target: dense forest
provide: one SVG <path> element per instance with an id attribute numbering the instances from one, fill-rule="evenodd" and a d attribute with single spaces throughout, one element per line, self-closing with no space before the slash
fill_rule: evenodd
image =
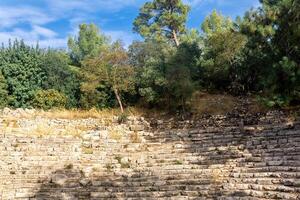
<path id="1" fill-rule="evenodd" d="M 128 48 L 124 48 L 121 41 L 110 41 L 109 37 L 101 33 L 99 28 L 93 24 L 80 24 L 78 35 L 69 38 L 67 50 L 50 49 L 43 49 L 38 46 L 27 46 L 24 41 L 13 40 L 0 48 L 0 107 L 52 109 L 51 108 L 78 108 L 82 109 L 120 107 L 123 112 L 125 106 L 132 105 L 138 105 L 150 107 L 161 107 L 169 109 L 187 109 L 186 104 L 195 91 L 200 91 L 224 93 L 235 95 L 254 94 L 264 104 L 271 107 L 282 107 L 300 103 L 300 0 L 260 0 L 261 4 L 258 8 L 247 11 L 244 15 L 233 20 L 216 11 L 212 12 L 197 29 L 187 29 L 186 22 L 190 7 L 179 0 L 154 0 L 144 4 L 133 24 L 133 31 L 140 34 L 145 40 L 133 42 Z"/>

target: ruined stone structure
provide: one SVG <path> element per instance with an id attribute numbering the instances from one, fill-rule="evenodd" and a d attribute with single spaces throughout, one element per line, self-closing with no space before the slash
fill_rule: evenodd
<path id="1" fill-rule="evenodd" d="M 150 122 L 141 118 L 130 118 L 126 124 L 118 124 L 115 119 L 109 123 L 102 119 L 76 119 L 72 120 L 50 119 L 40 117 L 8 119 L 3 114 L 0 123 L 0 199 L 5 200 L 19 199 L 26 200 L 103 199 L 280 199 L 293 200 L 300 199 L 300 123 L 296 121 L 289 122 L 284 114 L 271 113 L 261 116 L 252 116 L 250 121 L 248 116 L 224 116 L 206 117 L 198 120 L 177 122 L 165 120 L 157 120 Z"/>

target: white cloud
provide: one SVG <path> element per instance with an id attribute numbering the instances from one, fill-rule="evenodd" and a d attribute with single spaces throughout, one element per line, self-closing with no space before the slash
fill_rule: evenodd
<path id="1" fill-rule="evenodd" d="M 29 31 L 25 31 L 21 29 L 16 28 L 9 32 L 0 32 L 0 43 L 8 44 L 6 43 L 10 40 L 9 39 L 15 40 L 13 39 L 23 39 L 26 43 L 30 45 L 34 45 L 38 42 L 40 47 L 45 48 L 49 47 L 56 48 L 66 48 L 67 46 L 67 38 L 58 38 L 56 33 L 49 29 L 47 29 L 43 27 L 37 26 L 33 26 L 33 28 Z M 121 40 L 124 44 L 126 48 L 131 44 L 133 40 L 135 40 L 139 39 L 137 35 L 133 33 L 119 30 L 103 30 L 102 32 L 112 40 L 112 41 Z M 41 37 L 45 37 L 42 40 Z"/>
<path id="2" fill-rule="evenodd" d="M 14 39 L 12 38 L 11 38 L 11 34 L 9 33 L 4 32 L 0 32 L 0 43 L 8 44 L 6 43 L 10 40 L 8 39 Z"/>
<path id="3" fill-rule="evenodd" d="M 40 26 L 34 25 L 33 28 L 32 33 L 36 35 L 41 36 L 48 38 L 52 38 L 57 36 L 57 33 L 51 30 Z"/>
<path id="4" fill-rule="evenodd" d="M 137 35 L 130 32 L 115 30 L 104 30 L 103 32 L 105 35 L 110 37 L 112 41 L 121 40 L 124 44 L 126 48 L 131 44 L 133 40 L 137 40 L 138 38 L 138 36 Z"/>
<path id="5" fill-rule="evenodd" d="M 39 40 L 39 38 L 43 38 L 43 37 L 48 39 L 50 38 L 54 38 L 57 34 L 53 31 L 49 29 L 38 26 L 34 25 L 31 30 L 27 31 L 23 30 L 24 29 L 16 28 L 12 30 L 14 31 L 6 32 L 6 33 L 11 35 L 11 37 L 16 38 L 22 38 L 25 40 Z"/>
<path id="6" fill-rule="evenodd" d="M 36 45 L 38 41 L 40 47 L 47 48 L 47 47 L 60 48 L 65 48 L 67 44 L 67 38 L 57 38 L 57 33 L 49 29 L 40 26 L 34 25 L 31 30 L 27 31 L 24 30 L 19 28 L 15 28 L 11 31 L 8 31 L 0 32 L 0 43 L 8 44 L 6 43 L 10 40 L 9 39 L 13 40 L 17 39 L 19 40 L 23 39 L 27 44 L 32 45 Z"/>
<path id="7" fill-rule="evenodd" d="M 211 4 L 216 6 L 217 7 L 222 6 L 226 6 L 234 4 L 239 4 L 241 0 L 183 0 L 183 1 L 193 7 L 198 7 L 203 5 L 204 4 Z M 251 2 L 253 7 L 258 7 L 260 4 L 258 0 L 246 0 L 251 4 Z"/>
<path id="8" fill-rule="evenodd" d="M 118 11 L 123 8 L 127 6 L 139 6 L 139 4 L 145 2 L 145 0 L 45 0 L 51 10 L 57 13 L 58 12 L 62 11 L 66 12 L 76 10 L 80 10 L 90 12 L 98 11 L 99 10 L 113 12 Z"/>
<path id="9" fill-rule="evenodd" d="M 67 38 L 53 38 L 51 39 L 47 39 L 38 41 L 40 47 L 45 48 L 49 47 L 54 48 L 66 48 L 67 46 Z M 36 44 L 37 41 L 34 41 L 33 44 Z"/>
<path id="10" fill-rule="evenodd" d="M 184 3 L 189 4 L 191 6 L 197 6 L 204 1 L 202 0 L 184 0 Z"/>
<path id="11" fill-rule="evenodd" d="M 49 15 L 45 14 L 46 13 L 41 10 L 33 7 L 6 7 L 0 6 L 0 28 L 11 27 L 21 23 L 27 22 L 27 23 L 40 25 L 53 21 L 55 18 Z"/>
<path id="12" fill-rule="evenodd" d="M 12 35 L 15 33 L 7 32 L 0 32 L 0 43 L 2 43 L 5 45 L 7 45 L 10 38 L 13 42 L 13 40 L 17 39 L 19 40 L 24 39 L 25 43 L 29 45 L 34 46 L 38 43 L 41 48 L 49 48 L 47 47 L 56 48 L 66 48 L 67 46 L 67 38 L 57 38 L 43 39 L 41 40 L 37 38 L 33 38 L 29 39 L 30 38 L 24 38 L 24 36 L 16 35 Z"/>
<path id="13" fill-rule="evenodd" d="M 127 6 L 133 6 L 137 7 L 141 4 L 145 2 L 145 0 L 41 0 L 40 2 L 45 6 L 29 6 L 24 3 L 21 3 L 14 6 L 2 6 L 0 2 L 0 42 L 6 43 L 10 39 L 23 39 L 26 43 L 34 45 L 38 40 L 41 47 L 67 47 L 67 38 L 59 37 L 59 34 L 54 31 L 47 28 L 46 27 L 48 23 L 63 19 L 67 19 L 69 22 L 69 29 L 66 34 L 75 35 L 78 31 L 78 24 L 85 22 L 96 21 L 95 13 L 100 11 L 105 12 L 117 12 L 126 7 Z M 121 38 L 127 47 L 136 36 L 131 33 L 127 33 L 123 31 L 103 31 L 114 40 Z M 110 19 L 96 19 L 100 24 L 104 24 Z M 27 29 L 23 28 L 25 23 Z M 28 24 L 30 28 L 28 31 Z"/>
<path id="14" fill-rule="evenodd" d="M 67 40 L 64 32 L 62 37 L 55 30 L 51 30 L 47 28 L 48 23 L 60 20 L 68 20 L 66 34 L 74 35 L 78 33 L 78 24 L 85 22 L 90 22 L 95 21 L 101 24 L 108 24 L 110 19 L 98 19 L 99 16 L 97 12 L 115 13 L 128 7 L 136 7 L 137 9 L 147 0 L 38 0 L 44 6 L 29 6 L 21 2 L 14 6 L 2 6 L 0 2 L 0 42 L 7 42 L 9 38 L 14 38 L 23 39 L 29 43 L 32 44 L 39 40 L 40 46 L 66 47 Z M 120 30 L 106 30 L 102 31 L 113 40 L 122 39 L 126 47 L 134 40 L 139 38 L 138 36 L 128 31 L 128 32 Z M 183 0 L 184 2 L 189 4 L 193 8 L 199 8 L 208 4 L 216 6 L 215 7 L 233 4 L 239 4 L 239 0 Z M 23 28 L 23 24 L 29 25 L 32 29 L 28 30 Z M 249 2 L 253 2 L 253 6 L 257 4 L 258 0 L 246 0 Z"/>
<path id="15" fill-rule="evenodd" d="M 192 7 L 198 7 L 203 5 L 204 4 L 212 4 L 216 6 L 220 6 L 229 4 L 234 3 L 234 0 L 184 0 L 184 2 Z"/>

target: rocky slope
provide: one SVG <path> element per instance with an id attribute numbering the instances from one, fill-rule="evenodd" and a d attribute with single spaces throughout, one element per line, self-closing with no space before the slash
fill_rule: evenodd
<path id="1" fill-rule="evenodd" d="M 194 199 L 300 199 L 300 120 L 297 113 L 293 112 L 274 111 L 266 113 L 250 114 L 242 109 L 236 110 L 225 115 L 211 116 L 204 116 L 188 120 L 168 119 L 145 119 L 141 117 L 130 117 L 126 123 L 119 124 L 117 117 L 107 118 L 81 118 L 71 119 L 49 118 L 38 111 L 20 109 L 16 110 L 4 109 L 1 114 L 0 123 L 0 199 L 4 200 L 17 199 L 50 199 Z"/>

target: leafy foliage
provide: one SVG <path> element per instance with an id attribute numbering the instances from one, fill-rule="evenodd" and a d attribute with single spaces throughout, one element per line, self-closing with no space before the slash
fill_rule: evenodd
<path id="1" fill-rule="evenodd" d="M 117 100 L 123 113 L 123 106 L 121 98 L 123 93 L 129 92 L 133 92 L 135 88 L 134 77 L 134 72 L 132 67 L 128 65 L 128 58 L 127 53 L 121 46 L 117 41 L 109 48 L 102 51 L 99 56 L 92 59 L 89 59 L 84 62 L 83 74 L 85 81 L 82 85 L 82 91 L 95 91 L 101 85 L 108 87 L 114 93 Z"/>
<path id="2" fill-rule="evenodd" d="M 35 95 L 32 103 L 34 107 L 46 110 L 53 108 L 63 108 L 66 106 L 67 100 L 67 99 L 64 94 L 61 93 L 53 89 L 48 89 L 50 90 L 41 90 L 37 91 Z"/>
<path id="3" fill-rule="evenodd" d="M 7 84 L 5 79 L 4 76 L 3 77 L 1 70 L 0 72 L 0 108 L 2 108 L 8 105 L 8 99 L 9 101 L 8 97 Z"/>
<path id="4" fill-rule="evenodd" d="M 196 43 L 192 44 L 184 43 L 180 44 L 178 48 L 174 48 L 172 45 L 168 45 L 164 43 L 160 43 L 152 41 L 148 41 L 146 42 L 136 42 L 131 46 L 129 48 L 129 56 L 133 66 L 134 66 L 137 73 L 136 80 L 139 93 L 143 100 L 152 105 L 162 104 L 174 108 L 184 106 L 185 102 L 191 95 L 194 89 L 194 84 L 193 79 L 196 80 L 200 71 L 197 67 L 197 61 L 201 51 Z"/>
<path id="5" fill-rule="evenodd" d="M 210 16 L 206 18 L 202 26 L 205 47 L 203 48 L 204 52 L 203 56 L 201 58 L 201 65 L 204 71 L 204 80 L 205 86 L 209 88 L 220 89 L 226 89 L 230 86 L 232 78 L 230 75 L 231 69 L 238 60 L 238 57 L 246 42 L 246 38 L 244 36 L 233 29 L 234 25 L 232 21 L 228 18 L 224 17 L 220 14 L 214 11 Z"/>
<path id="6" fill-rule="evenodd" d="M 137 73 L 136 78 L 137 85 L 139 93 L 145 102 L 149 103 L 152 105 L 161 103 L 165 98 L 165 94 L 167 83 L 165 74 L 166 70 L 166 59 L 170 54 L 170 49 L 165 47 L 163 44 L 155 42 L 150 41 L 146 42 L 136 42 L 132 44 L 129 48 L 129 55 L 130 61 L 134 67 Z"/>
<path id="7" fill-rule="evenodd" d="M 93 24 L 80 24 L 78 36 L 69 38 L 68 45 L 70 51 L 47 49 L 47 50 L 29 46 L 22 41 L 9 42 L 9 46 L 0 48 L 0 107 L 8 106 L 17 107 L 36 107 L 46 109 L 57 107 L 105 108 L 119 105 L 123 113 L 124 105 L 138 102 L 146 106 L 154 106 L 172 109 L 185 109 L 193 94 L 197 90 L 228 92 L 235 95 L 243 95 L 247 93 L 253 93 L 260 96 L 261 101 L 271 107 L 277 106 L 281 107 L 300 103 L 300 2 L 295 0 L 261 0 L 261 7 L 247 11 L 243 17 L 239 17 L 234 21 L 215 11 L 205 18 L 201 26 L 201 30 L 185 28 L 189 7 L 180 0 L 153 0 L 144 4 L 134 22 L 134 31 L 140 34 L 145 40 L 132 43 L 126 51 L 119 42 L 110 43 L 105 35 L 101 34 L 97 26 Z"/>
<path id="8" fill-rule="evenodd" d="M 104 35 L 100 34 L 100 32 L 98 28 L 95 24 L 81 24 L 79 27 L 79 33 L 78 37 L 71 38 L 71 36 L 68 41 L 68 45 L 70 50 L 70 56 L 74 65 L 80 66 L 82 61 L 86 58 L 91 57 L 98 55 L 102 47 L 106 42 L 107 38 Z"/>
<path id="9" fill-rule="evenodd" d="M 169 98 L 170 99 L 169 103 L 172 108 L 181 108 L 179 107 L 185 108 L 186 101 L 191 97 L 195 89 L 199 73 L 199 69 L 197 68 L 197 64 L 199 56 L 201 51 L 195 43 L 194 44 L 182 43 L 175 52 L 167 63 L 166 75 L 168 92 Z"/>
<path id="10" fill-rule="evenodd" d="M 78 102 L 80 94 L 79 87 L 78 72 L 70 67 L 69 64 L 70 62 L 69 57 L 66 53 L 62 51 L 48 50 L 43 58 L 42 63 L 42 70 L 45 77 L 42 82 L 42 88 L 46 90 L 50 89 L 54 89 L 63 94 L 67 97 L 67 107 L 69 108 L 73 107 L 77 107 Z"/>
<path id="11" fill-rule="evenodd" d="M 300 63 L 299 52 L 299 38 L 300 40 L 299 24 L 300 20 L 299 15 L 300 5 L 299 1 L 288 0 L 280 1 L 263 0 L 262 3 L 262 7 L 256 10 L 252 10 L 246 13 L 243 20 L 240 21 L 239 25 L 241 33 L 247 36 L 248 39 L 242 61 L 239 66 L 243 66 L 243 71 L 246 75 L 243 80 L 248 79 L 248 81 L 244 81 L 249 89 L 256 91 L 262 90 L 265 96 L 272 101 L 274 105 L 286 105 L 290 102 L 299 102 L 299 67 Z M 285 103 L 276 103 L 276 101 L 281 102 Z"/>
<path id="12" fill-rule="evenodd" d="M 0 51 L 0 68 L 2 71 L 4 77 L 5 77 L 8 88 L 8 92 L 11 97 L 10 105 L 14 107 L 31 107 L 31 101 L 35 93 L 41 86 L 44 76 L 41 68 L 43 52 L 37 47 L 35 48 L 30 47 L 24 44 L 24 42 L 16 40 L 7 48 L 2 48 Z"/>
<path id="13" fill-rule="evenodd" d="M 139 16 L 135 19 L 134 24 L 134 31 L 140 33 L 143 37 L 148 38 L 154 39 L 158 41 L 171 40 L 179 47 L 179 40 L 178 36 L 185 33 L 186 29 L 185 25 L 189 8 L 188 6 L 183 4 L 182 0 L 155 0 L 152 2 L 146 2 L 140 10 Z"/>

